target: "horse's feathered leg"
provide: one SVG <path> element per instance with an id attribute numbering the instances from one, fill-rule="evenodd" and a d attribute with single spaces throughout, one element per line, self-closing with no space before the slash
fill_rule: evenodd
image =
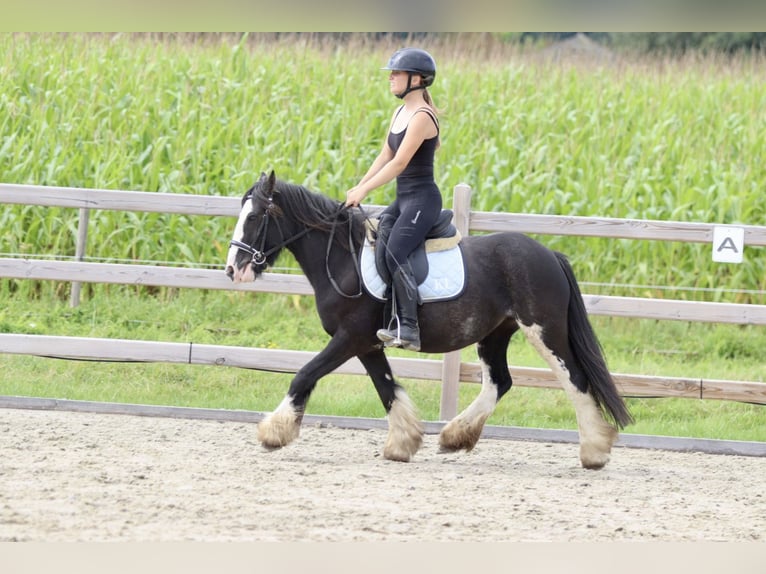
<path id="1" fill-rule="evenodd" d="M 327 346 L 298 371 L 292 381 L 287 394 L 278 407 L 258 424 L 258 439 L 265 447 L 270 449 L 279 448 L 287 445 L 298 437 L 300 425 L 309 397 L 319 379 L 339 367 L 353 356 L 350 351 L 351 345 L 348 337 L 342 332 L 338 332 L 330 341 Z"/>
<path id="2" fill-rule="evenodd" d="M 591 326 L 578 284 L 571 267 L 564 255 L 554 252 L 569 288 L 569 296 L 567 304 L 566 323 L 549 329 L 547 325 L 541 330 L 534 328 L 525 328 L 525 332 L 548 362 L 575 406 L 580 436 L 580 457 L 582 466 L 591 469 L 601 469 L 609 461 L 611 449 L 618 437 L 618 429 L 630 424 L 633 420 L 607 367 L 600 344 Z"/>
<path id="3" fill-rule="evenodd" d="M 469 406 L 445 426 L 441 431 L 439 436 L 440 452 L 450 452 L 464 449 L 468 451 L 472 450 L 478 441 L 487 419 L 492 414 L 498 401 L 513 386 L 507 363 L 507 350 L 511 335 L 519 328 L 514 321 L 503 324 L 478 343 L 477 349 L 482 371 L 482 385 L 480 393 Z"/>
<path id="4" fill-rule="evenodd" d="M 358 357 L 365 367 L 373 382 L 386 411 L 388 418 L 389 430 L 384 449 L 384 458 L 391 460 L 408 462 L 421 446 L 423 441 L 424 429 L 415 409 L 403 388 L 397 384 L 394 378 L 388 361 L 382 349 L 377 349 L 367 354 Z"/>
<path id="5" fill-rule="evenodd" d="M 589 384 L 570 349 L 566 339 L 561 340 L 561 336 L 546 335 L 546 329 L 539 325 L 521 326 L 526 337 L 548 364 L 574 406 L 580 437 L 580 458 L 582 466 L 589 469 L 599 469 L 606 465 L 610 458 L 611 449 L 618 436 L 617 430 L 605 420 L 601 411 L 589 390 Z"/>

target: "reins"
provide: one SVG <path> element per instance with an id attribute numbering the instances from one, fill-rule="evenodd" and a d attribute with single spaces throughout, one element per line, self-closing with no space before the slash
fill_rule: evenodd
<path id="1" fill-rule="evenodd" d="M 329 266 L 329 258 L 337 221 L 340 214 L 347 206 L 342 202 L 338 209 L 334 215 L 327 247 L 325 265 L 328 278 L 335 291 L 343 297 L 352 299 L 360 297 L 363 293 L 361 270 L 360 271 L 359 263 L 353 239 L 352 226 L 353 219 L 349 213 L 348 218 L 348 236 L 349 248 L 354 266 L 358 279 L 358 292 L 355 294 L 348 294 L 343 291 L 332 276 Z M 362 212 L 366 219 L 367 216 Z"/>
<path id="2" fill-rule="evenodd" d="M 230 245 L 248 253 L 251 257 L 252 264 L 263 265 L 269 256 L 306 235 L 314 228 L 307 227 L 288 239 L 282 238 L 282 242 L 265 251 L 264 251 L 269 219 L 269 213 L 268 209 L 264 212 L 262 221 L 256 233 L 256 238 L 260 237 L 260 249 L 238 240 L 231 240 Z M 363 295 L 361 271 L 353 238 L 353 219 L 349 214 L 348 221 L 348 239 L 352 260 L 358 279 L 358 292 L 354 294 L 345 293 L 340 287 L 332 275 L 329 264 L 329 260 L 337 223 L 340 215 L 346 208 L 346 204 L 342 203 L 332 216 L 332 223 L 326 251 L 325 265 L 327 277 L 336 292 L 346 298 L 357 298 Z M 283 233 L 280 227 L 280 236 Z M 366 218 L 368 216 L 362 212 Z"/>

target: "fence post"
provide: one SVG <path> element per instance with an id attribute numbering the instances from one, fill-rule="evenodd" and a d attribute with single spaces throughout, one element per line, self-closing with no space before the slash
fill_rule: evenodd
<path id="1" fill-rule="evenodd" d="M 442 387 L 440 407 L 440 418 L 444 421 L 452 419 L 456 416 L 458 407 L 461 355 L 461 351 L 457 350 L 445 354 L 443 358 L 442 375 Z M 461 235 L 465 236 L 469 235 L 470 223 L 471 199 L 472 189 L 466 184 L 459 184 L 454 187 L 453 200 L 453 210 L 454 214 L 453 221 Z"/>
<path id="2" fill-rule="evenodd" d="M 90 210 L 86 208 L 79 208 L 78 230 L 76 244 L 75 261 L 81 261 L 84 259 L 87 240 L 87 235 Z M 80 302 L 81 282 L 72 282 L 71 286 L 70 307 L 77 307 Z"/>

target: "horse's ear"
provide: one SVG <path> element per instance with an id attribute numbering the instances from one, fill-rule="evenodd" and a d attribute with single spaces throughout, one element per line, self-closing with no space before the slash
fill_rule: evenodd
<path id="1" fill-rule="evenodd" d="M 269 203 L 267 207 L 267 211 L 275 215 L 281 216 L 282 212 L 278 205 L 273 202 L 274 198 L 278 193 L 276 186 L 276 178 L 274 170 L 271 170 L 268 177 L 264 174 L 262 175 L 262 179 L 267 180 L 263 189 L 267 196 Z"/>

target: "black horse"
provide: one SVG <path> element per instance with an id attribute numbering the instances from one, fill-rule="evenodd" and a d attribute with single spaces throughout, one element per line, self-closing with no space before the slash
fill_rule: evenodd
<path id="1" fill-rule="evenodd" d="M 482 369 L 482 390 L 475 400 L 440 431 L 439 442 L 441 451 L 471 450 L 477 442 L 486 421 L 500 399 L 512 386 L 506 355 L 511 336 L 520 328 L 555 374 L 575 406 L 580 438 L 580 462 L 585 468 L 600 469 L 606 464 L 619 430 L 633 421 L 607 368 L 600 345 L 591 327 L 576 279 L 565 256 L 520 233 L 501 232 L 461 239 L 467 277 L 464 291 L 457 299 L 420 305 L 421 353 L 445 353 L 477 343 Z M 328 345 L 297 372 L 282 403 L 258 424 L 258 438 L 266 448 L 281 448 L 297 438 L 305 406 L 318 380 L 356 356 L 364 365 L 387 412 L 389 430 L 383 454 L 389 460 L 409 461 L 422 444 L 424 429 L 404 389 L 396 382 L 376 332 L 384 323 L 384 303 L 362 292 L 356 257 L 362 247 L 365 215 L 359 209 L 346 209 L 341 202 L 276 179 L 274 173 L 264 174 L 245 195 L 226 264 L 226 273 L 234 282 L 253 281 L 273 263 L 283 248 L 291 251 L 315 291 L 316 307 L 324 329 L 331 337 Z"/>

